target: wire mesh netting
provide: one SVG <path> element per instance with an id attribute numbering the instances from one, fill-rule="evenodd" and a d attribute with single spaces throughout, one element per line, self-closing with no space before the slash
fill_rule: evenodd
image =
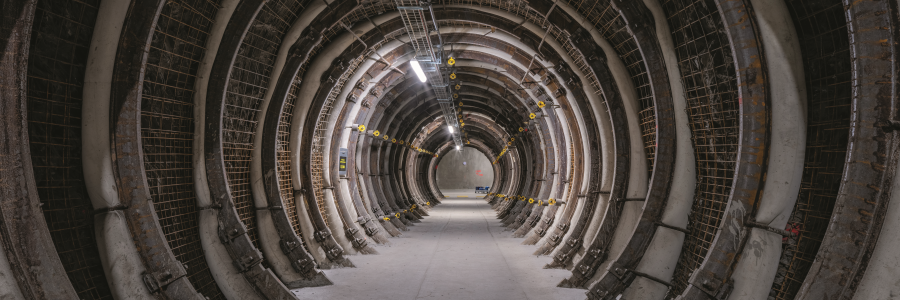
<path id="1" fill-rule="evenodd" d="M 329 141 L 325 141 L 327 133 L 327 122 L 334 106 L 334 102 L 342 90 L 345 83 L 354 72 L 366 56 L 361 56 L 351 61 L 345 71 L 332 88 L 325 101 L 320 109 L 320 113 L 316 116 L 317 120 L 313 133 L 314 133 L 311 143 L 311 160 L 310 164 L 311 168 L 310 173 L 312 183 L 314 187 L 314 192 L 320 211 L 327 224 L 328 220 L 325 210 L 324 181 L 324 168 L 329 167 L 325 164 L 324 157 L 324 146 Z"/>
<path id="2" fill-rule="evenodd" d="M 685 94 L 697 169 L 697 184 L 694 200 L 689 217 L 688 230 L 680 256 L 674 272 L 673 285 L 666 297 L 674 298 L 686 288 L 690 275 L 703 261 L 718 228 L 732 187 L 739 131 L 738 127 L 739 113 L 734 65 L 728 39 L 715 4 L 712 0 L 666 0 L 661 2 L 671 30 Z"/>
<path id="3" fill-rule="evenodd" d="M 784 239 L 782 255 L 769 299 L 794 299 L 801 286 L 818 251 L 827 228 L 840 185 L 847 148 L 851 110 L 851 64 L 848 35 L 842 2 L 838 0 L 792 0 L 786 2 L 794 23 L 800 42 L 804 66 L 807 95 L 807 112 L 808 120 L 805 161 L 800 193 L 786 229 L 796 235 Z"/>
<path id="4" fill-rule="evenodd" d="M 148 55 L 147 67 L 143 84 L 141 130 L 145 169 L 154 206 L 167 241 L 175 256 L 185 267 L 188 279 L 198 292 L 211 299 L 224 299 L 208 268 L 199 236 L 199 216 L 193 178 L 194 90 L 200 64 L 206 50 L 205 45 L 219 5 L 218 0 L 175 0 L 166 2 L 159 18 Z"/>
<path id="5" fill-rule="evenodd" d="M 277 0 L 267 2 L 261 10 L 250 27 L 240 48 L 233 67 L 227 90 L 223 120 L 223 145 L 225 165 L 232 198 L 239 216 L 246 227 L 251 241 L 259 248 L 258 234 L 255 208 L 251 190 L 250 173 L 251 156 L 262 101 L 266 93 L 278 50 L 286 32 L 304 6 L 305 0 Z"/>
<path id="6" fill-rule="evenodd" d="M 334 102 L 342 91 L 344 86 L 360 65 L 368 58 L 374 59 L 382 57 L 374 52 L 384 44 L 394 40 L 402 32 L 398 31 L 386 35 L 376 44 L 370 45 L 362 52 L 363 54 L 349 62 L 342 75 L 336 81 L 332 87 L 322 107 L 318 108 L 320 112 L 314 117 L 318 119 L 314 129 L 314 135 L 312 139 L 311 150 L 310 174 L 315 197 L 321 214 L 327 224 L 328 220 L 326 212 L 324 191 L 324 174 L 323 169 L 328 167 L 324 159 L 324 147 L 327 142 L 327 123 L 334 109 Z M 324 33 L 325 39 L 330 39 L 339 34 L 352 34 L 344 22 L 352 22 L 365 17 L 364 12 L 372 13 L 383 12 L 388 8 L 377 5 L 384 5 L 380 1 L 361 8 L 347 16 Z M 295 78 L 293 86 L 289 94 L 289 101 L 294 102 L 299 92 L 299 83 L 304 75 L 301 71 Z M 356 47 L 363 46 L 357 42 Z M 283 190 L 285 184 L 281 184 Z"/>
<path id="7" fill-rule="evenodd" d="M 614 48 L 616 52 L 626 66 L 638 98 L 638 107 L 640 111 L 639 122 L 641 126 L 643 142 L 645 146 L 645 153 L 648 163 L 648 181 L 653 169 L 653 163 L 655 156 L 656 141 L 654 101 L 649 79 L 643 59 L 635 41 L 627 29 L 620 15 L 610 4 L 608 0 L 565 0 L 574 8 L 600 32 Z M 646 126 L 642 124 L 652 124 L 652 126 Z"/>
<path id="8" fill-rule="evenodd" d="M 299 89 L 300 80 L 295 80 L 288 94 L 280 117 L 278 131 L 277 160 L 277 169 L 279 188 L 284 206 L 293 228 L 293 229 L 299 237 L 302 233 L 296 207 L 296 200 L 294 196 L 294 189 L 291 172 L 291 162 L 290 135 L 291 121 L 293 117 L 293 110 L 295 101 L 297 97 L 293 91 Z"/>
<path id="9" fill-rule="evenodd" d="M 58 255 L 78 297 L 82 299 L 112 299 L 98 252 L 94 226 L 93 207 L 86 190 L 83 175 L 81 126 L 84 74 L 91 38 L 99 4 L 97 0 L 72 1 L 68 0 L 38 1 L 32 31 L 27 79 L 27 116 L 32 164 L 38 195 L 41 201 L 45 219 Z"/>
<path id="10" fill-rule="evenodd" d="M 655 137 L 656 131 L 655 112 L 652 106 L 640 111 L 638 114 L 640 127 L 642 136 L 642 140 L 644 144 L 645 153 L 649 162 L 648 167 L 648 174 L 652 174 L 653 170 L 653 159 L 655 156 L 656 142 Z"/>

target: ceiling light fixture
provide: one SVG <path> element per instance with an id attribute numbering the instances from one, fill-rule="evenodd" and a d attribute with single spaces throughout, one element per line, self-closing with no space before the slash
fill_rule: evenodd
<path id="1" fill-rule="evenodd" d="M 448 125 L 448 129 L 451 134 L 455 133 L 454 132 L 454 130 L 453 126 Z"/>
<path id="2" fill-rule="evenodd" d="M 424 83 L 425 82 L 427 81 L 427 78 L 422 69 L 418 61 L 414 60 L 411 60 L 410 63 L 414 71 L 418 77 L 420 81 Z"/>

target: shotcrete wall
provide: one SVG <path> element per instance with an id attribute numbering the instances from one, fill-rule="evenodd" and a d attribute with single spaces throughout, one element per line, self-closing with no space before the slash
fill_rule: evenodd
<path id="1" fill-rule="evenodd" d="M 468 147 L 464 147 L 460 150 L 451 150 L 442 158 L 437 166 L 437 179 L 438 185 L 441 190 L 457 189 L 470 189 L 474 190 L 476 186 L 490 186 L 493 181 L 493 170 L 491 163 L 485 155 L 473 148 Z"/>

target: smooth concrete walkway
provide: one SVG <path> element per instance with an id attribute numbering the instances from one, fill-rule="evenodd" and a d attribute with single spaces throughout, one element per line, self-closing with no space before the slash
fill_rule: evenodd
<path id="1" fill-rule="evenodd" d="M 300 299 L 552 299 L 586 299 L 585 290 L 556 288 L 556 284 L 571 273 L 567 270 L 546 270 L 541 268 L 552 260 L 546 256 L 538 257 L 531 255 L 537 246 L 523 246 L 521 238 L 511 238 L 512 231 L 506 231 L 489 206 L 483 199 L 484 195 L 467 192 L 444 192 L 446 198 L 421 223 L 417 223 L 399 237 L 391 239 L 391 245 L 376 247 L 380 255 L 358 255 L 349 257 L 358 268 L 325 270 L 327 277 L 335 283 L 331 286 L 300 289 L 294 291 Z"/>

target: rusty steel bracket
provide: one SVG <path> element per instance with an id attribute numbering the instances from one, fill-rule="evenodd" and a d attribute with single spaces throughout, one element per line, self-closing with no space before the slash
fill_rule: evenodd
<path id="1" fill-rule="evenodd" d="M 283 199 L 278 169 L 279 129 L 284 108 L 288 94 L 301 66 L 308 62 L 314 47 L 322 42 L 321 29 L 316 26 L 310 26 L 305 29 L 298 40 L 289 48 L 287 60 L 277 81 L 267 108 L 262 130 L 261 163 L 263 178 L 263 185 L 267 201 L 270 206 L 283 206 L 286 201 L 294 201 L 294 199 Z M 289 284 L 293 286 L 298 285 L 309 286 L 314 283 L 323 282 L 328 280 L 317 280 L 324 278 L 324 274 L 316 270 L 316 265 L 313 257 L 304 247 L 300 247 L 303 243 L 300 237 L 301 233 L 296 230 L 292 224 L 288 215 L 298 213 L 281 210 L 272 212 L 272 219 L 280 239 L 281 250 L 290 260 L 294 270 L 302 276 L 307 281 Z"/>
<path id="2" fill-rule="evenodd" d="M 133 0 L 129 6 L 115 58 L 116 62 L 113 72 L 110 96 L 110 139 L 112 147 L 113 169 L 119 200 L 125 207 L 123 211 L 138 253 L 145 268 L 145 284 L 153 291 L 163 297 L 171 299 L 203 299 L 187 279 L 183 265 L 176 258 L 169 246 L 161 227 L 151 199 L 144 167 L 140 131 L 142 83 L 147 61 L 147 55 L 156 26 L 157 20 L 165 2 L 161 0 Z"/>
<path id="3" fill-rule="evenodd" d="M 295 251 L 301 251 L 306 254 L 306 252 L 298 241 L 293 241 L 279 240 L 279 246 L 283 253 L 287 255 L 291 258 L 291 262 L 292 266 L 297 273 L 303 274 L 316 267 L 315 261 L 310 257 L 301 257 L 294 260 Z"/>
<path id="4" fill-rule="evenodd" d="M 263 257 L 259 250 L 255 247 L 247 234 L 247 230 L 235 209 L 225 165 L 223 144 L 224 140 L 223 125 L 227 89 L 238 52 L 250 27 L 267 1 L 263 0 L 239 1 L 233 15 L 226 26 L 221 43 L 211 70 L 206 102 L 204 148 L 204 157 L 210 194 L 214 204 L 221 206 L 217 213 L 219 221 L 218 234 L 235 266 L 243 276 L 256 290 L 259 295 L 271 299 L 296 299 L 292 292 L 268 269 L 262 266 Z M 268 206 L 283 206 L 278 202 L 270 202 Z M 273 219 L 277 222 L 279 214 L 275 210 Z"/>
<path id="5" fill-rule="evenodd" d="M 690 231 L 684 228 L 682 228 L 670 225 L 660 222 L 656 222 L 654 223 L 657 227 L 658 226 L 670 229 L 681 232 L 685 234 L 689 234 L 691 232 Z"/>

